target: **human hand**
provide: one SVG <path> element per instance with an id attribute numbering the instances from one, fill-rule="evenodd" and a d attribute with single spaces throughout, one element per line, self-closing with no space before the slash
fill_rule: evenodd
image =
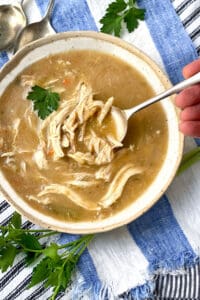
<path id="1" fill-rule="evenodd" d="M 184 135 L 196 137 L 200 137 L 200 84 L 197 84 L 193 86 L 185 89 L 177 95 L 175 99 L 175 103 L 178 107 L 182 109 L 180 116 L 180 121 L 179 128 L 180 130 Z M 200 59 L 198 59 L 189 64 L 183 68 L 183 75 L 186 79 L 190 77 L 196 73 L 200 72 Z"/>

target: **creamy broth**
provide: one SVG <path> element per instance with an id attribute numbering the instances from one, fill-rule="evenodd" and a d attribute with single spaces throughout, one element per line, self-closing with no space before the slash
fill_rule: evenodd
<path id="1" fill-rule="evenodd" d="M 87 121 L 87 125 L 83 128 L 82 124 L 75 129 L 75 150 L 67 146 L 62 146 L 63 156 L 55 155 L 51 148 L 52 138 L 48 140 L 48 119 L 50 123 L 72 99 L 81 93 L 84 88 L 86 93 L 92 92 L 92 99 L 90 105 L 102 100 L 105 105 L 112 96 L 114 100 L 113 104 L 123 109 L 132 107 L 154 95 L 153 90 L 142 75 L 126 63 L 113 56 L 99 52 L 82 50 L 64 53 L 47 57 L 27 68 L 9 86 L 0 99 L 0 166 L 7 179 L 19 195 L 33 207 L 51 216 L 68 221 L 78 221 L 102 219 L 117 213 L 134 201 L 147 189 L 159 171 L 166 155 L 168 140 L 168 131 L 165 113 L 159 103 L 155 104 L 136 114 L 129 120 L 128 132 L 122 146 L 113 146 L 114 142 L 108 142 L 113 147 L 105 159 L 102 153 L 100 159 L 97 153 L 104 145 L 103 137 L 110 135 L 116 139 L 116 129 L 108 112 L 100 126 L 98 120 L 98 108 Z M 45 120 L 41 120 L 33 110 L 33 103 L 25 98 L 34 84 L 60 94 L 59 109 Z M 94 133 L 93 137 L 95 144 L 99 138 L 98 150 L 88 141 L 91 145 L 82 143 L 80 136 L 82 131 Z M 61 137 L 64 145 L 64 131 L 68 125 L 69 117 L 63 120 Z M 92 152 L 82 161 L 84 156 L 87 151 Z M 75 157 L 76 152 L 81 152 L 80 157 Z M 118 192 L 121 182 L 123 182 L 123 188 Z M 76 202 L 76 198 L 81 200 L 81 205 Z"/>

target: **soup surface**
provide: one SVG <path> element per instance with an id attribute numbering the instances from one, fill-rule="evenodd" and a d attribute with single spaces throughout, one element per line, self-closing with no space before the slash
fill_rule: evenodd
<path id="1" fill-rule="evenodd" d="M 116 127 L 109 112 L 113 104 L 123 109 L 132 107 L 154 95 L 153 91 L 143 76 L 129 65 L 115 57 L 101 52 L 81 50 L 68 52 L 50 56 L 35 63 L 23 71 L 10 85 L 5 91 L 0 100 L 0 168 L 12 186 L 20 196 L 32 206 L 45 214 L 68 221 L 80 221 L 101 219 L 117 213 L 134 201 L 145 191 L 154 179 L 160 169 L 166 154 L 168 139 L 168 132 L 165 113 L 159 103 L 153 105 L 130 118 L 127 135 L 122 144 L 117 141 Z M 43 120 L 34 112 L 33 102 L 26 98 L 34 86 L 39 86 L 52 92 L 58 93 L 60 97 L 59 107 Z"/>

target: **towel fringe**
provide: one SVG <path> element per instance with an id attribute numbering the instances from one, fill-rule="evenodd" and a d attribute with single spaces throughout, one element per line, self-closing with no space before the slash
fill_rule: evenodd
<path id="1" fill-rule="evenodd" d="M 198 264 L 200 260 L 199 256 L 194 256 L 192 252 L 184 252 L 178 257 L 174 256 L 174 258 L 166 261 L 162 263 L 159 263 L 156 261 L 151 262 L 149 268 L 149 276 L 145 283 L 141 285 L 129 290 L 118 296 L 115 295 L 114 290 L 111 283 L 110 285 L 104 283 L 100 284 L 99 282 L 91 282 L 90 286 L 80 275 L 76 274 L 73 281 L 75 284 L 71 284 L 70 291 L 65 291 L 70 294 L 69 300 L 121 300 L 119 299 L 128 300 L 152 300 L 156 298 L 154 292 L 155 290 L 156 280 L 159 275 L 164 275 L 168 274 L 173 275 L 178 275 L 186 273 L 186 268 L 194 266 L 197 262 Z"/>

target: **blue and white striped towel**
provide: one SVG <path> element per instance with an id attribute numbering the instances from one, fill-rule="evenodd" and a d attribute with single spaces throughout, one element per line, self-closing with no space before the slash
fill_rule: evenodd
<path id="1" fill-rule="evenodd" d="M 65 294 L 60 295 L 57 299 L 109 299 L 165 299 L 200 299 L 199 287 L 196 278 L 199 267 L 200 227 L 200 169 L 198 163 L 189 170 L 175 179 L 166 193 L 147 213 L 130 224 L 113 231 L 97 235 L 87 250 L 82 256 L 79 262 L 77 271 L 72 284 Z M 197 58 L 200 50 L 200 0 L 143 0 L 139 0 L 138 5 L 146 9 L 146 22 L 141 22 L 138 29 L 131 34 L 124 32 L 123 39 L 143 50 L 167 73 L 171 81 L 175 84 L 183 79 L 181 73 L 182 67 Z M 56 32 L 75 30 L 99 30 L 100 26 L 99 21 L 103 15 L 108 4 L 113 1 L 105 0 L 56 0 L 52 20 L 52 24 Z M 26 286 L 30 280 L 32 268 L 24 268 L 24 259 L 20 256 L 15 264 L 7 273 L 0 274 L 0 300 L 31 300 L 35 299 L 46 300 L 50 294 L 50 290 L 46 290 L 41 286 L 26 290 Z M 45 11 L 48 0 L 25 0 L 24 4 L 30 21 L 38 20 Z M 13 211 L 2 197 L 0 203 L 0 221 L 3 225 L 8 222 Z M 171 278 L 162 274 L 180 272 L 191 272 L 193 281 L 189 281 L 191 276 L 184 275 L 184 292 L 181 288 L 182 282 L 180 276 L 169 280 L 174 283 L 173 287 L 164 284 Z M 200 145 L 200 141 L 187 138 L 185 142 L 185 151 Z M 61 234 L 60 243 L 65 243 L 78 237 L 73 235 Z M 0 67 L 11 57 L 10 53 L 0 52 Z M 160 289 L 158 298 L 154 297 L 155 286 Z M 28 227 L 33 226 L 26 220 L 23 226 Z M 159 273 L 160 281 L 156 285 L 156 277 Z M 0 4 L 10 2 L 1 0 Z M 194 266 L 193 272 L 189 267 Z M 161 291 L 165 285 L 165 292 Z"/>

